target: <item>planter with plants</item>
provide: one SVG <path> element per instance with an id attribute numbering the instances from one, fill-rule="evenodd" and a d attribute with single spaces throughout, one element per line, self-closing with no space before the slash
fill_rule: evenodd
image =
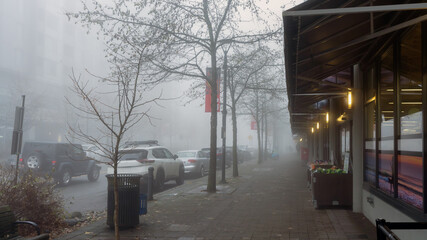
<path id="1" fill-rule="evenodd" d="M 321 168 L 319 167 L 313 170 L 311 176 L 311 185 L 313 201 L 314 208 L 342 207 L 352 207 L 352 174 L 344 171 L 333 166 L 334 167 L 328 168 Z"/>

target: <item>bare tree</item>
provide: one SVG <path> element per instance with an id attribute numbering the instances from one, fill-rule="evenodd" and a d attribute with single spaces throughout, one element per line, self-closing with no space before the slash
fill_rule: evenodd
<path id="1" fill-rule="evenodd" d="M 233 177 L 238 177 L 238 163 L 237 140 L 237 135 L 238 131 L 237 126 L 237 110 L 240 106 L 238 105 L 239 101 L 242 97 L 246 93 L 251 82 L 254 81 L 255 76 L 264 68 L 274 63 L 275 59 L 270 49 L 256 45 L 251 45 L 247 46 L 243 46 L 235 47 L 233 53 L 229 58 L 228 75 L 228 79 L 227 83 L 230 95 L 229 101 L 229 105 L 232 114 L 233 138 Z"/>
<path id="2" fill-rule="evenodd" d="M 258 163 L 261 163 L 264 159 L 266 147 L 266 140 L 262 140 L 265 133 L 266 135 L 267 116 L 274 112 L 283 110 L 286 108 L 274 103 L 275 102 L 284 102 L 285 90 L 284 73 L 282 68 L 283 64 L 264 64 L 261 70 L 257 72 L 252 80 L 247 84 L 246 88 L 252 90 L 245 94 L 242 104 L 249 111 L 256 122 L 257 128 L 258 152 Z"/>
<path id="3" fill-rule="evenodd" d="M 114 168 L 114 200 L 115 198 L 114 213 L 115 238 L 119 240 L 118 217 L 118 191 L 117 168 L 121 155 L 119 150 L 124 144 L 126 138 L 132 128 L 143 118 L 151 118 L 148 114 L 150 103 L 156 102 L 160 97 L 147 99 L 143 95 L 145 87 L 143 79 L 141 77 L 144 67 L 143 65 L 146 52 L 146 48 L 134 48 L 135 53 L 139 56 L 138 60 L 134 62 L 124 60 L 115 62 L 112 68 L 111 76 L 106 78 L 98 77 L 94 87 L 92 81 L 84 80 L 77 76 L 73 72 L 70 78 L 73 84 L 71 89 L 76 96 L 81 100 L 77 103 L 67 98 L 68 102 L 77 110 L 77 114 L 83 118 L 89 117 L 91 119 L 96 120 L 99 124 L 98 130 L 100 134 L 97 136 L 87 134 L 86 130 L 81 129 L 79 125 L 69 125 L 70 132 L 78 139 L 84 142 L 92 144 L 102 151 L 102 156 L 110 160 L 107 164 Z"/>
<path id="4" fill-rule="evenodd" d="M 192 87 L 201 88 L 207 82 L 211 89 L 212 94 L 211 99 L 217 99 L 217 63 L 219 55 L 218 48 L 234 43 L 252 43 L 270 38 L 280 31 L 280 27 L 268 24 L 260 18 L 260 13 L 266 13 L 256 5 L 255 0 L 202 0 L 198 1 L 186 0 L 141 0 L 137 1 L 125 0 L 116 0 L 111 4 L 94 0 L 89 4 L 84 4 L 84 10 L 79 13 L 70 15 L 78 18 L 85 24 L 99 26 L 103 34 L 113 37 L 118 34 L 126 34 L 128 39 L 137 39 L 141 36 L 155 35 L 158 53 L 150 60 L 154 67 L 151 76 L 159 80 L 172 76 L 181 79 L 198 79 L 202 81 Z M 216 170 L 217 126 L 217 102 L 212 100 L 211 105 L 210 140 L 210 163 L 207 192 L 216 192 Z M 260 30 L 241 31 L 241 23 L 258 20 Z M 212 78 L 208 78 L 204 70 L 205 66 L 210 66 L 212 70 Z M 133 31 L 120 31 L 126 26 L 132 26 Z M 138 31 L 138 26 L 148 30 L 146 31 Z M 250 14 L 243 17 L 242 11 Z"/>

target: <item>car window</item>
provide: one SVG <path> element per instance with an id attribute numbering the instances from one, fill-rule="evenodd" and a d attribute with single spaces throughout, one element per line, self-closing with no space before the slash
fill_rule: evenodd
<path id="1" fill-rule="evenodd" d="M 169 158 L 170 159 L 174 158 L 172 153 L 168 150 L 167 149 L 163 149 L 163 150 L 165 153 L 166 158 Z"/>
<path id="2" fill-rule="evenodd" d="M 139 150 L 137 151 L 130 151 L 122 152 L 121 160 L 125 161 L 128 160 L 135 160 L 146 159 L 148 154 L 148 151 L 144 150 Z"/>
<path id="3" fill-rule="evenodd" d="M 187 157 L 195 157 L 195 152 L 179 152 L 177 153 L 178 157 L 186 158 Z"/>
<path id="4" fill-rule="evenodd" d="M 55 146 L 56 154 L 57 155 L 68 155 L 70 154 L 68 148 L 68 146 L 63 144 L 57 144 L 56 146 L 54 145 L 51 146 Z"/>
<path id="5" fill-rule="evenodd" d="M 167 158 L 165 152 L 164 153 L 163 149 L 158 148 L 156 149 L 152 149 L 152 155 L 156 158 L 163 159 Z"/>
<path id="6" fill-rule="evenodd" d="M 198 151 L 197 153 L 197 157 L 200 158 L 206 158 L 208 155 L 208 153 L 202 151 Z"/>
<path id="7" fill-rule="evenodd" d="M 88 150 L 93 151 L 95 151 L 99 149 L 95 146 L 91 146 Z"/>
<path id="8" fill-rule="evenodd" d="M 82 154 L 83 152 L 82 148 L 77 145 L 71 145 L 71 150 L 73 154 Z"/>
<path id="9" fill-rule="evenodd" d="M 205 157 L 209 157 L 210 153 L 210 151 L 202 151 L 202 153 L 203 153 Z"/>

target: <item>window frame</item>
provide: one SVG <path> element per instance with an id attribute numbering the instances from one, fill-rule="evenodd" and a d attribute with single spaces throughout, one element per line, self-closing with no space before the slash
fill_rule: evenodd
<path id="1" fill-rule="evenodd" d="M 381 128 L 379 124 L 381 120 L 381 109 L 380 69 L 380 57 L 383 52 L 381 52 L 374 63 L 369 65 L 364 73 L 365 79 L 370 70 L 374 68 L 374 84 L 377 88 L 375 92 L 376 94 L 375 99 L 376 103 L 375 110 L 375 121 L 376 127 L 375 132 L 376 136 L 371 140 L 375 140 L 375 163 L 376 167 L 375 172 L 375 185 L 367 181 L 365 175 L 365 164 L 366 158 L 365 154 L 367 150 L 365 143 L 367 141 L 365 130 L 363 132 L 363 165 L 363 183 L 364 189 L 369 191 L 381 199 L 410 216 L 419 221 L 427 221 L 427 161 L 426 157 L 427 147 L 427 59 L 427 22 L 421 22 L 421 38 L 422 76 L 421 80 L 423 85 L 422 88 L 422 134 L 401 135 L 400 131 L 401 127 L 401 108 L 400 104 L 401 98 L 400 93 L 401 89 L 400 82 L 400 62 L 401 58 L 400 53 L 400 44 L 403 38 L 415 25 L 401 34 L 393 41 L 391 41 L 389 46 L 383 46 L 386 51 L 391 45 L 393 48 L 393 75 L 394 103 L 394 118 L 393 155 L 392 184 L 394 190 L 392 195 L 388 195 L 379 188 L 379 155 L 381 151 L 379 147 L 381 139 Z M 423 200 L 423 208 L 420 209 L 398 198 L 398 156 L 405 151 L 399 151 L 399 140 L 404 139 L 413 138 L 422 135 L 422 147 L 421 151 L 423 171 L 423 192 L 422 196 Z M 366 104 L 365 97 L 367 89 L 363 89 L 364 99 L 363 109 L 364 119 L 366 118 Z"/>

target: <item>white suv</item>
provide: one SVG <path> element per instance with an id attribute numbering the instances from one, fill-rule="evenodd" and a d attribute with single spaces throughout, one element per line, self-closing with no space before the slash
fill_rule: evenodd
<path id="1" fill-rule="evenodd" d="M 143 184 L 146 184 L 148 179 L 148 167 L 154 167 L 154 185 L 156 189 L 161 190 L 163 187 L 164 183 L 170 180 L 175 180 L 178 185 L 184 184 L 184 166 L 181 160 L 178 159 L 173 155 L 164 147 L 157 145 L 156 140 L 154 144 L 146 144 L 146 142 L 133 142 L 138 144 L 129 144 L 127 147 L 120 150 L 120 158 L 118 165 L 117 172 L 120 174 L 139 174 L 143 176 Z M 114 174 L 114 169 L 110 166 L 107 171 L 108 174 Z"/>

